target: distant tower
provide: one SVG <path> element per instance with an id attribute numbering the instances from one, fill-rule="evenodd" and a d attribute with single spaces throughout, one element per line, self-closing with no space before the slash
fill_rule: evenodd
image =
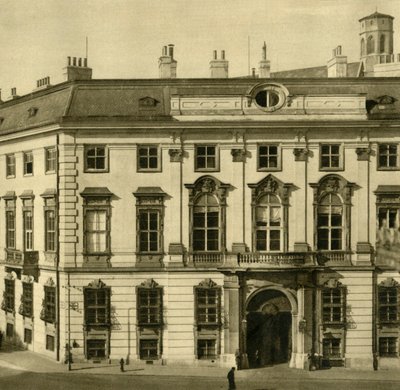
<path id="1" fill-rule="evenodd" d="M 267 60 L 267 47 L 265 41 L 264 44 L 262 48 L 262 58 L 260 62 L 259 63 L 259 77 L 262 78 L 269 78 L 270 76 L 270 62 L 271 61 Z"/>
<path id="2" fill-rule="evenodd" d="M 366 76 L 372 76 L 374 64 L 393 62 L 393 21 L 394 17 L 376 12 L 359 20 L 361 29 L 360 36 L 360 58 L 364 65 L 364 71 Z"/>

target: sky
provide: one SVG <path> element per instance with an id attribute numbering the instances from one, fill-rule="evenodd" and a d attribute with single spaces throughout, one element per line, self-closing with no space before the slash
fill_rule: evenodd
<path id="1" fill-rule="evenodd" d="M 36 87 L 36 80 L 50 76 L 52 85 L 64 81 L 63 74 L 67 56 L 86 57 L 86 37 L 88 37 L 88 61 L 95 79 L 158 78 L 158 61 L 163 45 L 175 44 L 175 57 L 178 62 L 177 77 L 186 78 L 209 77 L 209 64 L 213 50 L 225 50 L 229 65 L 229 77 L 248 75 L 248 42 L 250 38 L 250 67 L 258 68 L 263 42 L 266 41 L 272 71 L 284 70 L 323 65 L 331 58 L 332 48 L 342 44 L 344 55 L 348 56 L 349 62 L 359 60 L 359 19 L 376 11 L 394 16 L 395 44 L 395 53 L 400 52 L 400 0 L 33 0 L 0 0 L 0 86 L 3 100 L 9 98 L 11 87 L 16 87 L 19 95 L 28 93 Z"/>

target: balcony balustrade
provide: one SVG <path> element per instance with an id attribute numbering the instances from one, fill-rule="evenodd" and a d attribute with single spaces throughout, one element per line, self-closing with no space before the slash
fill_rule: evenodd
<path id="1" fill-rule="evenodd" d="M 240 253 L 238 256 L 238 265 L 241 267 L 264 267 L 262 266 L 271 267 L 281 266 L 286 267 L 301 266 L 305 265 L 306 259 L 306 255 L 302 253 L 266 253 L 250 252 L 248 253 Z"/>
<path id="2" fill-rule="evenodd" d="M 6 248 L 5 251 L 5 264 L 7 267 L 19 269 L 23 271 L 23 273 L 31 274 L 36 276 L 36 272 L 38 268 L 39 259 L 39 255 L 38 251 L 23 251 L 14 249 L 10 249 Z"/>

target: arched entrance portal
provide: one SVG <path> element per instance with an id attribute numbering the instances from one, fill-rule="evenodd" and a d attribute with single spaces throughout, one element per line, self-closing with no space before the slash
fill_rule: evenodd
<path id="1" fill-rule="evenodd" d="M 256 294 L 249 302 L 247 306 L 247 333 L 246 338 L 247 354 L 250 368 L 259 367 L 282 363 L 289 362 L 292 350 L 292 339 L 291 335 L 292 319 L 291 306 L 289 300 L 283 292 L 277 290 L 267 289 Z"/>

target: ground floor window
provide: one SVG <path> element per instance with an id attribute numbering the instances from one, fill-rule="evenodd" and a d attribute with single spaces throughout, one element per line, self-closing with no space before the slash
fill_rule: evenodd
<path id="1" fill-rule="evenodd" d="M 94 339 L 92 340 L 87 340 L 87 357 L 88 359 L 95 358 L 105 358 L 106 356 L 106 340 L 98 339 Z"/>
<path id="2" fill-rule="evenodd" d="M 9 337 L 13 337 L 14 335 L 14 325 L 10 323 L 7 323 L 6 328 L 6 336 Z"/>
<path id="3" fill-rule="evenodd" d="M 158 357 L 158 340 L 149 340 L 143 339 L 141 340 L 140 341 L 140 359 L 142 360 L 146 360 L 157 359 Z"/>
<path id="4" fill-rule="evenodd" d="M 32 342 L 32 330 L 27 328 L 25 328 L 24 331 L 24 342 L 28 344 L 31 344 Z"/>
<path id="5" fill-rule="evenodd" d="M 327 338 L 323 339 L 323 356 L 326 360 L 327 359 L 341 358 L 341 339 L 337 338 Z"/>
<path id="6" fill-rule="evenodd" d="M 197 343 L 197 351 L 198 359 L 211 359 L 216 358 L 216 340 L 214 339 L 199 339 Z"/>
<path id="7" fill-rule="evenodd" d="M 55 337 L 50 335 L 46 335 L 46 350 L 53 351 L 55 350 Z"/>
<path id="8" fill-rule="evenodd" d="M 396 357 L 398 356 L 397 349 L 397 337 L 380 337 L 379 340 L 379 356 L 384 357 Z"/>

